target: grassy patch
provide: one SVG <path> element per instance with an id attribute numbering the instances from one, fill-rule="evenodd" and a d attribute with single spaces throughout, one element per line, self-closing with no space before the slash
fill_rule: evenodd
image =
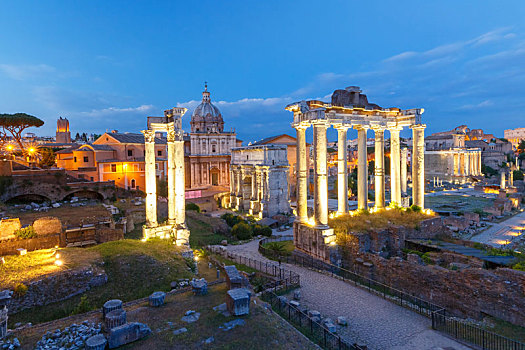
<path id="1" fill-rule="evenodd" d="M 446 211 L 469 212 L 482 212 L 484 208 L 492 206 L 494 199 L 480 197 L 457 195 L 452 195 L 445 194 L 437 196 L 431 196 L 425 197 L 425 207 L 438 211 Z"/>
<path id="2" fill-rule="evenodd" d="M 423 220 L 428 219 L 433 217 L 433 215 L 427 215 L 420 212 L 410 211 L 406 211 L 399 209 L 392 209 L 390 210 L 384 210 L 374 213 L 369 213 L 368 211 L 364 211 L 356 215 L 345 215 L 329 220 L 330 227 L 334 228 L 336 234 L 345 234 L 349 232 L 364 232 L 381 230 L 391 226 L 403 226 L 417 229 L 419 224 Z"/>
<path id="3" fill-rule="evenodd" d="M 189 213 L 186 217 L 187 223 L 190 230 L 190 246 L 195 249 L 208 245 L 213 245 L 220 244 L 222 240 L 227 240 L 229 243 L 232 242 L 232 237 L 228 235 L 223 234 L 214 232 L 214 224 L 216 224 L 216 221 L 221 219 L 215 218 L 205 217 L 204 215 L 196 213 Z"/>
<path id="4" fill-rule="evenodd" d="M 96 251 L 79 248 L 67 248 L 59 251 L 61 261 L 67 262 L 61 267 L 54 265 L 55 260 L 54 249 L 46 249 L 30 252 L 22 256 L 16 255 L 4 256 L 5 264 L 0 264 L 0 289 L 11 288 L 20 283 L 27 283 L 40 278 L 44 276 L 58 273 L 67 269 L 88 266 L 100 259 L 100 254 Z"/>
<path id="5" fill-rule="evenodd" d="M 253 268 L 246 265 L 237 263 L 233 261 L 223 257 L 220 255 L 213 255 L 214 258 L 220 262 L 225 264 L 228 265 L 235 265 L 239 271 L 240 270 L 249 273 L 257 272 L 257 270 Z"/>
<path id="6" fill-rule="evenodd" d="M 169 291 L 171 281 L 181 278 L 187 278 L 191 276 L 186 263 L 179 255 L 176 247 L 166 240 L 152 240 L 145 242 L 134 240 L 123 240 L 110 242 L 84 249 L 63 249 L 63 253 L 70 252 L 74 255 L 81 252 L 90 253 L 103 261 L 103 267 L 108 277 L 108 281 L 105 285 L 94 288 L 84 294 L 84 300 L 80 294 L 64 301 L 23 311 L 10 317 L 10 323 L 23 322 L 39 323 L 67 316 L 73 313 L 75 309 L 85 311 L 101 307 L 105 301 L 115 298 L 127 301 L 145 297 L 155 291 L 160 290 Z M 63 259 L 66 263 L 69 259 L 65 254 Z"/>

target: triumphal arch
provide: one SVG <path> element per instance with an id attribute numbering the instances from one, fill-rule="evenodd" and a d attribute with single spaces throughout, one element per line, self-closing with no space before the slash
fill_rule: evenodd
<path id="1" fill-rule="evenodd" d="M 297 199 L 296 220 L 294 224 L 294 243 L 297 248 L 325 260 L 330 260 L 330 246 L 335 244 L 335 236 L 333 230 L 328 225 L 328 187 L 327 164 L 327 129 L 332 126 L 338 131 L 338 215 L 348 213 L 347 133 L 348 129 L 356 129 L 358 136 L 357 144 L 358 162 L 358 210 L 368 209 L 368 175 L 367 152 L 367 131 L 373 130 L 375 138 L 375 165 L 374 172 L 375 194 L 375 208 L 380 209 L 385 207 L 384 132 L 390 132 L 390 171 L 391 205 L 396 204 L 401 205 L 403 192 L 406 188 L 406 152 L 400 152 L 400 133 L 403 128 L 412 128 L 413 144 L 411 155 L 412 171 L 412 190 L 413 204 L 424 208 L 424 130 L 426 125 L 422 124 L 421 117 L 424 110 L 419 108 L 404 110 L 397 108 L 382 108 L 375 104 L 370 103 L 358 87 L 350 86 L 343 90 L 334 90 L 331 103 L 314 100 L 303 101 L 290 104 L 285 109 L 294 113 L 292 126 L 297 130 Z M 308 217 L 307 197 L 308 177 L 308 156 L 306 152 L 306 129 L 313 128 L 314 207 L 312 219 Z M 404 172 L 405 178 L 403 182 L 401 179 Z"/>
<path id="2" fill-rule="evenodd" d="M 144 239 L 155 237 L 167 238 L 173 237 L 177 245 L 189 245 L 189 233 L 185 218 L 185 180 L 184 157 L 184 145 L 182 125 L 182 117 L 188 109 L 176 107 L 165 111 L 163 117 L 148 117 L 148 129 L 142 131 L 145 139 L 145 174 L 146 180 L 145 184 L 146 196 L 146 223 L 143 230 Z M 155 159 L 155 133 L 167 133 L 167 152 L 168 158 L 167 163 L 168 221 L 160 224 L 157 219 L 157 193 Z"/>

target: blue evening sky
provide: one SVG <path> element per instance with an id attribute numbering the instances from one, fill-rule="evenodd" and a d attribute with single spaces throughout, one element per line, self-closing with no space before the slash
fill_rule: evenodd
<path id="1" fill-rule="evenodd" d="M 204 81 L 208 81 L 212 100 L 222 111 L 226 129 L 235 128 L 239 137 L 246 142 L 281 133 L 295 134 L 290 125 L 292 115 L 283 109 L 286 104 L 303 99 L 322 98 L 328 101 L 333 90 L 351 85 L 360 86 L 371 101 L 384 107 L 395 106 L 403 108 L 423 107 L 427 133 L 448 130 L 462 123 L 501 136 L 506 128 L 525 127 L 525 1 L 447 1 L 272 1 L 1 1 L 0 9 L 0 113 L 26 112 L 44 119 L 46 124 L 35 132 L 41 135 L 53 135 L 59 115 L 69 118 L 72 132 L 101 132 L 112 129 L 135 132 L 143 129 L 147 115 L 162 115 L 163 110 L 176 106 L 187 106 L 190 110 L 185 117 L 185 130 L 193 109 L 200 101 Z"/>

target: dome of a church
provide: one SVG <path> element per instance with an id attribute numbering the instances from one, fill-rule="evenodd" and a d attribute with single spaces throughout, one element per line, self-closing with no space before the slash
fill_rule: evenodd
<path id="1" fill-rule="evenodd" d="M 203 93 L 202 103 L 198 105 L 193 112 L 190 124 L 192 132 L 213 133 L 222 132 L 224 123 L 221 113 L 217 107 L 211 103 L 210 93 L 207 89 L 207 85 L 205 85 L 205 89 Z"/>

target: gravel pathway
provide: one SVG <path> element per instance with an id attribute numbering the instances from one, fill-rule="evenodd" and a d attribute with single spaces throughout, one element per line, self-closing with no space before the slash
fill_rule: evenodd
<path id="1" fill-rule="evenodd" d="M 469 348 L 431 329 L 431 320 L 416 313 L 378 297 L 350 284 L 329 276 L 294 265 L 283 264 L 283 267 L 299 274 L 301 279 L 301 304 L 306 305 L 310 309 L 319 311 L 323 317 L 329 317 L 334 320 L 339 316 L 346 316 L 349 322 L 349 326 L 338 329 L 339 334 L 351 341 L 367 345 L 369 349 L 417 349 L 421 350 L 432 349 L 439 349 L 456 350 Z M 244 256 L 262 261 L 270 261 L 258 253 L 258 239 L 243 245 L 227 246 L 228 250 Z"/>

